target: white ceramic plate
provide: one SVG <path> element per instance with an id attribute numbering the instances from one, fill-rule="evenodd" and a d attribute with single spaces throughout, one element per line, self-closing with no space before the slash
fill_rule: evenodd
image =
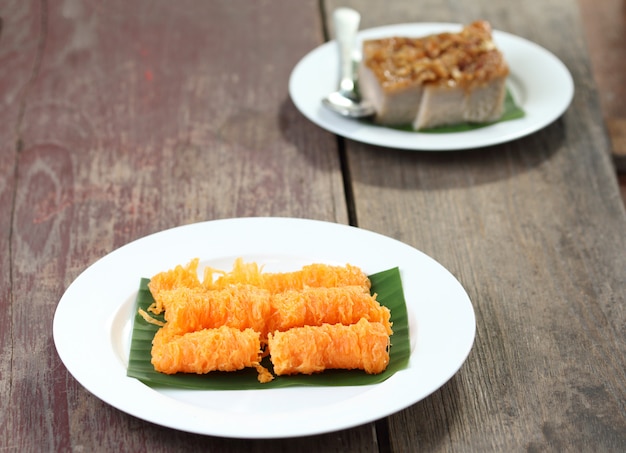
<path id="1" fill-rule="evenodd" d="M 502 51 L 510 67 L 511 73 L 507 83 L 516 102 L 526 113 L 524 118 L 498 123 L 487 127 L 464 132 L 439 134 L 410 132 L 375 126 L 352 119 L 344 118 L 322 106 L 321 99 L 330 92 L 337 89 L 339 69 L 337 43 L 333 41 L 323 44 L 308 54 L 295 66 L 289 81 L 289 92 L 294 103 L 304 116 L 322 128 L 347 138 L 365 143 L 401 149 L 439 151 L 477 148 L 507 142 L 530 134 L 553 122 L 567 109 L 573 97 L 574 85 L 570 73 L 561 61 L 547 50 L 525 39 L 497 30 L 493 33 L 496 44 Z M 359 32 L 356 48 L 360 49 L 362 40 L 394 36 L 415 37 L 448 31 L 457 32 L 462 26 L 458 24 L 440 23 L 419 23 L 415 24 L 402 24 L 370 29 Z"/>
<path id="2" fill-rule="evenodd" d="M 211 221 L 183 226 L 160 232 L 130 243 L 107 255 L 85 270 L 69 287 L 59 302 L 54 318 L 53 331 L 56 348 L 67 369 L 89 392 L 118 409 L 150 422 L 188 432 L 236 438 L 280 438 L 322 433 L 360 425 L 402 410 L 434 392 L 454 375 L 469 354 L 475 336 L 475 316 L 470 300 L 459 282 L 442 266 L 421 252 L 396 240 L 358 228 L 320 221 L 282 218 L 243 218 Z M 198 256 L 202 264 L 230 270 L 236 257 L 264 264 L 267 271 L 289 271 L 314 262 L 358 265 L 368 274 L 399 266 L 409 315 L 411 354 L 408 366 L 380 384 L 349 387 L 297 387 L 265 390 L 207 391 L 151 388 L 137 380 L 126 376 L 134 303 L 140 279 L 188 262 Z"/>

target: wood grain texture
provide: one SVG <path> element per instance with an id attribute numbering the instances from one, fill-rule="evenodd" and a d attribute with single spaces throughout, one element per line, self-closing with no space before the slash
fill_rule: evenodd
<path id="1" fill-rule="evenodd" d="M 479 0 L 468 2 L 352 0 L 341 4 L 363 11 L 363 27 L 415 21 L 467 22 L 476 18 L 489 18 L 495 27 L 531 39 L 560 56 L 574 76 L 577 92 L 572 106 L 562 118 L 536 134 L 508 144 L 468 152 L 414 153 L 345 142 L 357 224 L 414 245 L 444 264 L 466 287 L 477 313 L 477 342 L 463 369 L 435 394 L 384 421 L 334 433 L 295 439 L 249 441 L 194 435 L 152 425 L 115 409 L 87 392 L 69 375 L 56 354 L 51 335 L 54 310 L 65 289 L 88 265 L 121 245 L 155 231 L 202 220 L 258 215 L 304 217 L 348 223 L 348 212 L 336 138 L 307 121 L 287 98 L 289 72 L 301 57 L 323 41 L 327 17 L 338 1 L 183 1 L 6 0 L 0 8 L 0 228 L 0 442 L 1 451 L 166 451 L 249 452 L 504 451 L 622 451 L 626 445 L 626 323 L 624 287 L 626 218 L 611 165 L 607 135 L 575 0 L 531 0 L 525 3 Z"/>
<path id="2" fill-rule="evenodd" d="M 13 398 L 16 380 L 37 379 L 37 376 L 27 376 L 24 364 L 16 350 L 21 347 L 20 331 L 25 332 L 28 327 L 28 323 L 17 324 L 19 314 L 15 304 L 16 297 L 13 291 L 16 271 L 13 267 L 13 259 L 15 252 L 13 237 L 16 233 L 13 221 L 16 192 L 16 182 L 19 176 L 16 150 L 19 146 L 19 134 L 24 107 L 22 99 L 28 89 L 38 65 L 39 42 L 31 37 L 39 35 L 41 28 L 38 5 L 30 5 L 13 2 L 3 5 L 14 10 L 10 21 L 3 8 L 1 12 L 0 52 L 0 146 L 0 230 L 2 235 L 0 242 L 0 392 L 0 430 L 3 434 L 0 444 L 0 448 L 17 451 L 25 445 L 37 445 L 19 437 L 6 435 L 16 430 L 18 425 L 23 425 L 22 432 L 28 429 L 28 419 L 22 416 L 14 406 L 15 402 Z M 40 423 L 42 416 L 34 411 L 31 423 Z M 31 405 L 39 405 L 40 396 L 33 392 Z M 41 354 L 39 358 L 42 362 L 47 360 L 46 355 Z M 27 363 L 31 362 L 30 356 L 23 357 Z M 40 319 L 39 323 L 46 324 L 46 319 Z"/>
<path id="3" fill-rule="evenodd" d="M 347 2 L 363 13 L 362 28 L 401 22 L 425 21 L 466 22 L 479 18 L 488 19 L 494 27 L 530 39 L 555 53 L 571 71 L 577 88 L 574 101 L 564 116 L 536 134 L 508 144 L 464 152 L 424 153 L 397 151 L 346 141 L 359 227 L 385 234 L 420 248 L 448 268 L 467 289 L 477 314 L 477 335 L 474 349 L 461 371 L 434 395 L 389 419 L 393 451 L 622 451 L 626 445 L 626 312 L 625 308 L 626 220 L 610 158 L 610 153 L 576 2 L 567 0 L 535 1 L 516 3 L 486 1 L 464 2 L 398 1 L 383 5 L 365 1 Z M 330 11 L 340 3 L 328 1 L 325 8 Z"/>
<path id="4" fill-rule="evenodd" d="M 595 2 L 591 0 L 578 0 L 583 18 L 582 24 L 588 44 L 590 58 L 592 65 L 594 77 L 597 83 L 603 115 L 606 121 L 612 144 L 612 149 L 617 168 L 622 172 L 626 171 L 626 106 L 624 102 L 626 95 L 626 65 L 626 6 L 622 0 L 605 0 L 601 2 Z"/>
<path id="5" fill-rule="evenodd" d="M 1 11 L 3 27 L 0 43 L 1 117 L 0 207 L 6 214 L 1 215 L 1 351 L 0 450 L 5 451 L 311 451 L 373 450 L 375 440 L 372 424 L 330 435 L 282 441 L 235 441 L 192 435 L 151 425 L 110 407 L 83 389 L 68 373 L 57 356 L 52 339 L 52 319 L 59 299 L 73 279 L 95 260 L 127 242 L 162 229 L 203 220 L 254 215 L 305 217 L 348 223 L 335 136 L 320 131 L 299 114 L 288 98 L 287 83 L 290 71 L 300 57 L 323 41 L 317 3 L 263 2 L 75 1 L 53 2 L 31 0 L 4 3 Z"/>
<path id="6" fill-rule="evenodd" d="M 626 106 L 623 101 L 626 97 L 626 8 L 624 0 L 608 0 L 601 2 L 595 2 L 591 0 L 579 0 L 582 18 L 595 80 L 597 84 L 603 115 L 605 119 L 610 139 L 614 163 L 619 174 L 618 181 L 624 204 L 626 207 Z"/>

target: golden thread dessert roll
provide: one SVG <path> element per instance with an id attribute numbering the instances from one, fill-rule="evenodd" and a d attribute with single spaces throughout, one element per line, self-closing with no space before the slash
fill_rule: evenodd
<path id="1" fill-rule="evenodd" d="M 152 348 L 152 364 L 156 371 L 167 374 L 184 373 L 204 374 L 213 371 L 235 371 L 250 367 L 258 368 L 261 358 L 260 334 L 252 329 L 239 330 L 231 327 L 223 326 L 215 329 L 206 329 L 179 335 L 170 333 L 166 327 L 160 329 L 154 336 Z"/>
<path id="2" fill-rule="evenodd" d="M 389 352 L 390 340 L 384 325 L 380 323 L 374 323 L 362 319 L 355 324 L 350 325 L 334 324 L 324 324 L 320 326 L 307 326 L 295 328 L 282 332 L 269 333 L 268 346 L 275 375 L 306 374 L 318 373 L 328 369 L 360 369 L 369 374 L 377 374 L 383 372 L 389 364 Z"/>
<path id="3" fill-rule="evenodd" d="M 204 288 L 179 288 L 161 293 L 161 299 L 167 308 L 164 315 L 169 331 L 175 333 L 182 333 L 209 328 L 215 328 L 223 325 L 240 329 L 252 328 L 261 334 L 264 339 L 266 335 L 266 320 L 270 317 L 272 308 L 269 291 L 249 285 L 230 285 L 222 290 L 208 290 Z"/>
<path id="4" fill-rule="evenodd" d="M 155 314 L 161 314 L 166 308 L 163 299 L 162 294 L 166 292 L 180 287 L 191 288 L 201 287 L 201 283 L 198 277 L 198 269 L 199 259 L 195 258 L 189 262 L 186 266 L 178 265 L 172 269 L 159 273 L 153 276 L 148 283 L 148 287 L 155 301 L 147 310 Z"/>
<path id="5" fill-rule="evenodd" d="M 369 291 L 371 284 L 366 274 L 358 267 L 348 264 L 344 266 L 321 264 L 313 264 L 307 265 L 296 271 L 277 273 L 269 273 L 263 272 L 261 267 L 256 263 L 246 263 L 240 257 L 235 261 L 232 271 L 227 273 L 206 267 L 203 282 L 204 287 L 215 289 L 220 289 L 232 284 L 250 284 L 268 290 L 272 295 L 289 290 L 299 290 L 309 287 L 361 286 Z"/>
<path id="6" fill-rule="evenodd" d="M 330 324 L 354 324 L 362 318 L 372 322 L 381 322 L 386 328 L 387 335 L 392 333 L 389 309 L 381 305 L 374 296 L 364 290 L 362 286 L 326 287 L 313 288 L 306 288 L 300 291 L 286 291 L 272 296 L 272 315 L 269 321 L 268 332 L 285 331 L 294 327 L 301 327 L 306 325 L 317 326 L 325 323 Z"/>

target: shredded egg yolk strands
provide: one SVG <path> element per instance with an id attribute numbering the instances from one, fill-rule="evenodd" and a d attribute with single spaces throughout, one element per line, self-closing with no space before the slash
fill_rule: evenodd
<path id="1" fill-rule="evenodd" d="M 273 379 L 272 374 L 260 365 L 261 358 L 269 354 L 276 375 L 317 373 L 326 369 L 359 369 L 374 375 L 385 370 L 389 362 L 390 337 L 393 333 L 390 310 L 378 302 L 375 295 L 370 295 L 371 281 L 361 269 L 353 265 L 339 266 L 312 264 L 293 272 L 277 273 L 264 273 L 256 263 L 245 263 L 239 257 L 230 273 L 211 268 L 205 268 L 203 282 L 198 277 L 198 258 L 189 263 L 155 275 L 148 286 L 155 301 L 147 310 L 156 316 L 164 312 L 165 324 L 145 312 L 141 313 L 145 320 L 162 326 L 155 335 L 152 344 L 152 363 L 156 371 L 167 374 L 182 373 L 204 374 L 213 371 L 235 371 L 250 367 L 257 368 L 259 382 L 267 382 Z"/>
<path id="2" fill-rule="evenodd" d="M 205 269 L 203 285 L 211 289 L 220 289 L 232 284 L 251 284 L 265 289 L 275 294 L 289 290 L 300 290 L 307 287 L 328 287 L 351 286 L 362 286 L 365 290 L 369 291 L 371 284 L 368 277 L 360 268 L 348 264 L 344 266 L 335 266 L 323 264 L 313 264 L 305 266 L 298 271 L 279 273 L 266 273 L 255 263 L 246 263 L 240 258 L 235 261 L 232 272 L 226 273 L 210 268 Z"/>
<path id="3" fill-rule="evenodd" d="M 259 333 L 251 329 L 242 330 L 225 326 L 214 329 L 206 329 L 179 335 L 170 333 L 167 328 L 160 329 L 155 335 L 152 348 L 152 363 L 157 371 L 167 374 L 173 374 L 179 372 L 203 374 L 212 371 L 236 371 L 248 367 L 255 367 L 260 361 L 261 355 L 260 338 Z"/>
<path id="4" fill-rule="evenodd" d="M 300 327 L 308 325 L 316 326 L 324 323 L 333 324 L 353 324 L 364 318 L 369 321 L 379 322 L 385 325 L 388 334 L 392 334 L 389 309 L 383 306 L 368 292 L 364 292 L 361 286 L 345 286 L 337 288 L 307 288 L 301 291 L 288 291 L 272 296 L 272 317 L 269 321 L 268 331 L 284 331 L 294 327 Z"/>
<path id="5" fill-rule="evenodd" d="M 201 287 L 195 288 L 179 288 L 162 293 L 162 299 L 167 308 L 164 316 L 170 331 L 182 333 L 208 328 L 215 328 L 223 325 L 240 329 L 251 328 L 261 333 L 262 337 L 266 337 L 266 320 L 271 316 L 271 301 L 269 291 L 250 285 L 231 285 L 221 290 L 207 290 Z"/>
<path id="6" fill-rule="evenodd" d="M 317 373 L 329 369 L 360 369 L 370 374 L 376 374 L 384 371 L 389 362 L 389 338 L 385 326 L 380 323 L 372 323 L 362 318 L 358 323 L 346 326 L 341 324 L 316 326 L 309 326 L 294 328 L 284 332 L 276 332 L 270 335 L 268 341 L 270 356 L 276 375 L 294 374 L 298 373 L 309 374 Z"/>

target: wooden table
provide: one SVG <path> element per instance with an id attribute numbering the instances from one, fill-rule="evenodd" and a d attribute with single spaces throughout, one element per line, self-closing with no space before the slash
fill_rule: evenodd
<path id="1" fill-rule="evenodd" d="M 404 22 L 467 22 L 482 17 L 495 27 L 532 40 L 557 55 L 571 71 L 577 89 L 572 105 L 561 118 L 535 134 L 504 144 L 470 151 L 415 152 L 381 148 L 339 138 L 307 121 L 290 101 L 286 87 L 291 70 L 301 57 L 333 35 L 330 14 L 340 3 L 332 1 L 77 1 L 23 0 L 2 4 L 0 46 L 0 270 L 0 451 L 415 451 L 625 451 L 626 445 L 626 217 L 611 161 L 610 148 L 576 0 L 440 2 L 436 0 L 380 2 L 356 0 L 341 4 L 362 11 L 362 28 Z M 83 389 L 66 370 L 55 351 L 51 326 L 57 303 L 70 283 L 96 259 L 135 239 L 171 227 L 206 220 L 249 216 L 289 216 L 350 224 L 395 238 L 427 253 L 451 271 L 468 291 L 478 320 L 475 346 L 461 370 L 433 395 L 392 416 L 353 429 L 302 438 L 266 440 L 241 440 L 195 435 L 153 425 L 111 407 Z"/>
<path id="2" fill-rule="evenodd" d="M 622 198 L 626 207 L 626 104 L 622 101 L 626 95 L 626 85 L 624 81 L 626 77 L 626 42 L 624 38 L 626 34 L 626 11 L 623 0 L 607 0 L 599 3 L 592 0 L 579 0 L 583 22 L 595 80 L 597 84 L 601 107 L 610 139 L 613 158 L 618 174 L 618 181 Z"/>
<path id="3" fill-rule="evenodd" d="M 598 88 L 600 102 L 612 144 L 612 148 L 616 165 L 621 172 L 626 172 L 626 106 L 623 101 L 626 94 L 626 87 L 624 83 L 626 44 L 624 39 L 626 32 L 626 12 L 623 0 L 609 0 L 599 3 L 588 0 L 579 0 L 585 33 L 587 40 L 593 71 Z"/>

